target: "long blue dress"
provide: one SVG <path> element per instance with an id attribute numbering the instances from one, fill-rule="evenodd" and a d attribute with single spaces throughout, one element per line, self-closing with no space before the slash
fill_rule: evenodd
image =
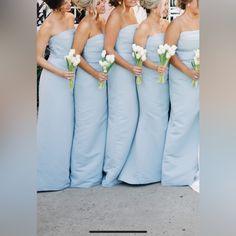
<path id="1" fill-rule="evenodd" d="M 168 126 L 166 141 L 163 160 L 162 179 L 162 185 L 172 185 L 176 186 L 181 185 L 189 185 L 193 183 L 196 174 L 198 170 L 198 159 L 199 137 L 199 86 L 193 87 L 191 78 L 190 78 L 175 67 L 171 65 L 169 71 L 169 79 L 170 93 L 171 109 L 170 120 Z M 182 62 L 190 68 L 192 68 L 191 62 L 193 59 L 195 54 L 194 50 L 199 49 L 199 30 L 195 31 L 186 31 L 181 33 L 177 46 L 178 47 L 176 53 Z"/>
<path id="2" fill-rule="evenodd" d="M 100 184 L 102 180 L 104 156 L 105 154 L 106 132 L 107 128 L 107 91 L 106 87 L 102 89 L 98 89 L 98 80 L 79 67 L 77 71 L 74 94 L 75 98 L 75 126 L 71 162 L 71 187 L 91 187 Z M 98 34 L 88 39 L 83 51 L 82 57 L 96 70 L 101 71 L 101 67 L 99 63 L 104 44 L 104 38 L 103 34 Z"/>
<path id="3" fill-rule="evenodd" d="M 46 70 L 43 70 L 41 75 L 39 89 L 39 106 L 37 128 L 37 144 L 38 152 L 37 175 L 37 191 L 60 190 L 70 186 L 70 182 L 69 174 L 71 150 L 73 134 L 74 121 L 73 94 L 69 87 L 69 81 L 54 74 Z M 70 29 L 53 36 L 49 41 L 50 55 L 48 61 L 55 66 L 63 70 L 68 70 L 64 56 L 68 54 L 72 45 L 74 33 L 74 29 Z"/>
<path id="4" fill-rule="evenodd" d="M 143 83 L 137 87 L 140 111 L 138 125 L 134 141 L 127 161 L 118 179 L 131 184 L 146 184 L 160 181 L 161 177 L 162 161 L 168 120 L 169 104 L 169 94 L 167 72 L 165 76 L 166 83 L 162 84 L 159 83 L 159 76 L 157 72 L 148 68 L 143 65 Z M 158 33 L 149 37 L 146 44 L 147 54 L 147 58 L 157 64 L 161 63 L 160 62 L 157 50 L 160 44 L 163 44 L 164 40 L 164 33 Z"/>
<path id="5" fill-rule="evenodd" d="M 115 63 L 112 68 L 109 75 L 108 84 L 108 124 L 105 159 L 104 168 L 105 176 L 102 183 L 102 186 L 109 187 L 119 183 L 118 177 L 127 159 L 136 130 L 138 117 L 138 103 L 136 86 L 135 81 L 135 76 L 129 71 Z M 132 55 L 132 50 L 133 38 L 137 25 L 132 24 L 125 27 L 120 30 L 116 43 L 115 48 L 119 55 L 132 64 L 136 64 Z"/>

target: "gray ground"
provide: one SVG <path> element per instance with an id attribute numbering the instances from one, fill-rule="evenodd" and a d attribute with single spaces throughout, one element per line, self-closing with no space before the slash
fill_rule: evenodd
<path id="1" fill-rule="evenodd" d="M 42 193 L 38 193 L 38 236 L 96 236 L 123 236 L 142 235 L 169 236 L 194 236 L 198 235 L 198 207 L 199 195 L 188 187 L 164 187 L 159 184 L 155 184 L 144 186 L 133 187 L 124 184 L 111 188 L 96 187 L 88 189 L 68 189 L 63 191 Z M 89 233 L 90 230 L 147 230 L 147 233 Z"/>

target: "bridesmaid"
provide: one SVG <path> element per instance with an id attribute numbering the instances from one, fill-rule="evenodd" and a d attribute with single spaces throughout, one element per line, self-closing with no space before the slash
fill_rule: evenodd
<path id="1" fill-rule="evenodd" d="M 102 89 L 98 89 L 98 82 L 102 81 L 106 82 L 107 74 L 100 72 L 101 70 L 99 63 L 104 44 L 104 38 L 103 34 L 105 26 L 105 23 L 103 19 L 100 15 L 105 13 L 105 0 L 80 0 L 75 2 L 78 8 L 87 11 L 87 15 L 81 21 L 76 31 L 73 46 L 77 54 L 81 54 L 82 58 L 77 71 L 74 94 L 75 100 L 75 127 L 72 152 L 71 165 L 71 187 L 90 187 L 100 184 L 102 180 L 102 173 L 105 149 L 107 122 L 107 94 L 106 87 Z"/>
<path id="2" fill-rule="evenodd" d="M 144 63 L 143 71 L 142 75 L 143 79 L 143 83 L 137 87 L 140 110 L 138 125 L 134 140 L 128 159 L 119 177 L 120 180 L 130 184 L 146 184 L 161 181 L 161 172 L 163 153 L 168 122 L 169 102 L 169 98 L 168 81 L 164 84 L 159 84 L 159 73 L 164 73 L 167 69 L 159 64 L 160 62 L 157 52 L 159 45 L 164 44 L 164 34 L 169 22 L 161 18 L 168 15 L 168 2 L 165 0 L 145 0 L 140 3 L 147 10 L 148 18 L 140 25 L 135 34 L 134 39 L 134 43 L 147 49 L 147 59 Z"/>
<path id="3" fill-rule="evenodd" d="M 170 92 L 171 110 L 170 119 L 168 127 L 164 154 L 162 174 L 162 185 L 189 185 L 193 183 L 196 174 L 198 170 L 198 158 L 199 136 L 199 87 L 193 87 L 192 80 L 199 80 L 199 72 L 193 70 L 191 63 L 193 60 L 195 54 L 194 50 L 199 49 L 199 4 L 198 0 L 179 0 L 178 3 L 179 7 L 183 9 L 184 13 L 173 21 L 167 29 L 165 41 L 170 45 L 174 44 L 178 47 L 175 56 L 172 57 L 169 72 L 169 80 Z"/>
<path id="4" fill-rule="evenodd" d="M 118 183 L 118 177 L 127 159 L 136 129 L 138 117 L 138 104 L 136 87 L 135 82 L 135 76 L 141 74 L 141 68 L 135 66 L 135 62 L 132 56 L 132 50 L 133 38 L 137 25 L 137 21 L 132 7 L 136 6 L 136 0 L 122 0 L 120 4 L 117 0 L 113 0 L 109 3 L 115 7 L 115 8 L 110 15 L 106 25 L 105 36 L 105 49 L 110 54 L 114 54 L 116 59 L 116 63 L 112 68 L 109 75 L 108 86 L 108 103 L 109 111 L 106 151 L 104 168 L 105 176 L 103 180 L 103 186 L 109 187 Z"/>
<path id="5" fill-rule="evenodd" d="M 40 80 L 39 91 L 39 105 L 37 129 L 38 162 L 37 167 L 38 176 L 37 179 L 37 191 L 60 190 L 65 188 L 70 185 L 69 171 L 70 167 L 70 157 L 73 133 L 73 95 L 69 88 L 69 83 L 68 79 L 74 78 L 74 73 L 68 72 L 64 56 L 69 53 L 72 45 L 74 34 L 74 16 L 69 12 L 71 8 L 71 0 L 47 0 L 46 2 L 53 11 L 43 23 L 37 35 L 37 62 L 43 69 Z M 49 43 L 50 55 L 48 61 L 44 59 L 45 48 Z"/>

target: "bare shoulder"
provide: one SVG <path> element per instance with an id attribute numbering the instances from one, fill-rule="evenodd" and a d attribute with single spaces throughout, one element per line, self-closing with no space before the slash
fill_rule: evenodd
<path id="1" fill-rule="evenodd" d="M 73 22 L 75 18 L 74 14 L 70 13 L 72 12 L 68 12 L 67 11 L 66 16 L 69 20 L 73 20 Z"/>
<path id="2" fill-rule="evenodd" d="M 117 7 L 115 7 L 111 12 L 109 16 L 108 21 L 109 19 L 112 20 L 120 20 L 121 18 L 121 11 L 119 6 Z"/>
<path id="3" fill-rule="evenodd" d="M 181 27 L 181 19 L 180 21 L 179 17 L 175 18 L 172 22 L 169 23 L 166 29 L 167 32 L 172 31 L 170 32 L 176 31 L 174 32 L 179 32 Z"/>
<path id="4" fill-rule="evenodd" d="M 170 23 L 168 20 L 164 19 L 163 18 L 162 23 L 163 31 L 165 32 Z"/>
<path id="5" fill-rule="evenodd" d="M 91 20 L 90 17 L 86 16 L 80 21 L 79 25 L 78 23 L 77 31 L 80 30 L 81 32 L 81 30 L 85 32 L 86 31 L 90 31 Z"/>
<path id="6" fill-rule="evenodd" d="M 140 33 L 142 33 L 144 35 L 148 35 L 148 34 L 150 31 L 150 27 L 148 23 L 148 21 L 146 18 L 138 27 L 137 31 Z"/>
<path id="7" fill-rule="evenodd" d="M 38 35 L 47 35 L 51 36 L 52 35 L 53 25 L 52 21 L 49 19 L 50 20 L 46 19 L 40 27 L 39 32 L 38 30 Z"/>
<path id="8" fill-rule="evenodd" d="M 71 28 L 72 27 L 74 26 L 75 17 L 72 13 L 68 12 L 67 11 L 66 16 L 67 20 Z"/>

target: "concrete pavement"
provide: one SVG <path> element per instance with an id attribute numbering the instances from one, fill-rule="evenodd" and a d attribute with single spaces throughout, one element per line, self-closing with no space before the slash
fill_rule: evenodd
<path id="1" fill-rule="evenodd" d="M 88 189 L 68 189 L 63 191 L 40 193 L 38 195 L 38 236 L 120 236 L 130 236 L 134 235 L 145 236 L 198 236 L 198 209 L 199 195 L 188 187 L 162 187 L 159 183 L 143 186 L 131 186 L 124 184 L 110 188 L 105 188 L 100 186 Z M 90 230 L 146 230 L 148 233 L 89 233 Z"/>

